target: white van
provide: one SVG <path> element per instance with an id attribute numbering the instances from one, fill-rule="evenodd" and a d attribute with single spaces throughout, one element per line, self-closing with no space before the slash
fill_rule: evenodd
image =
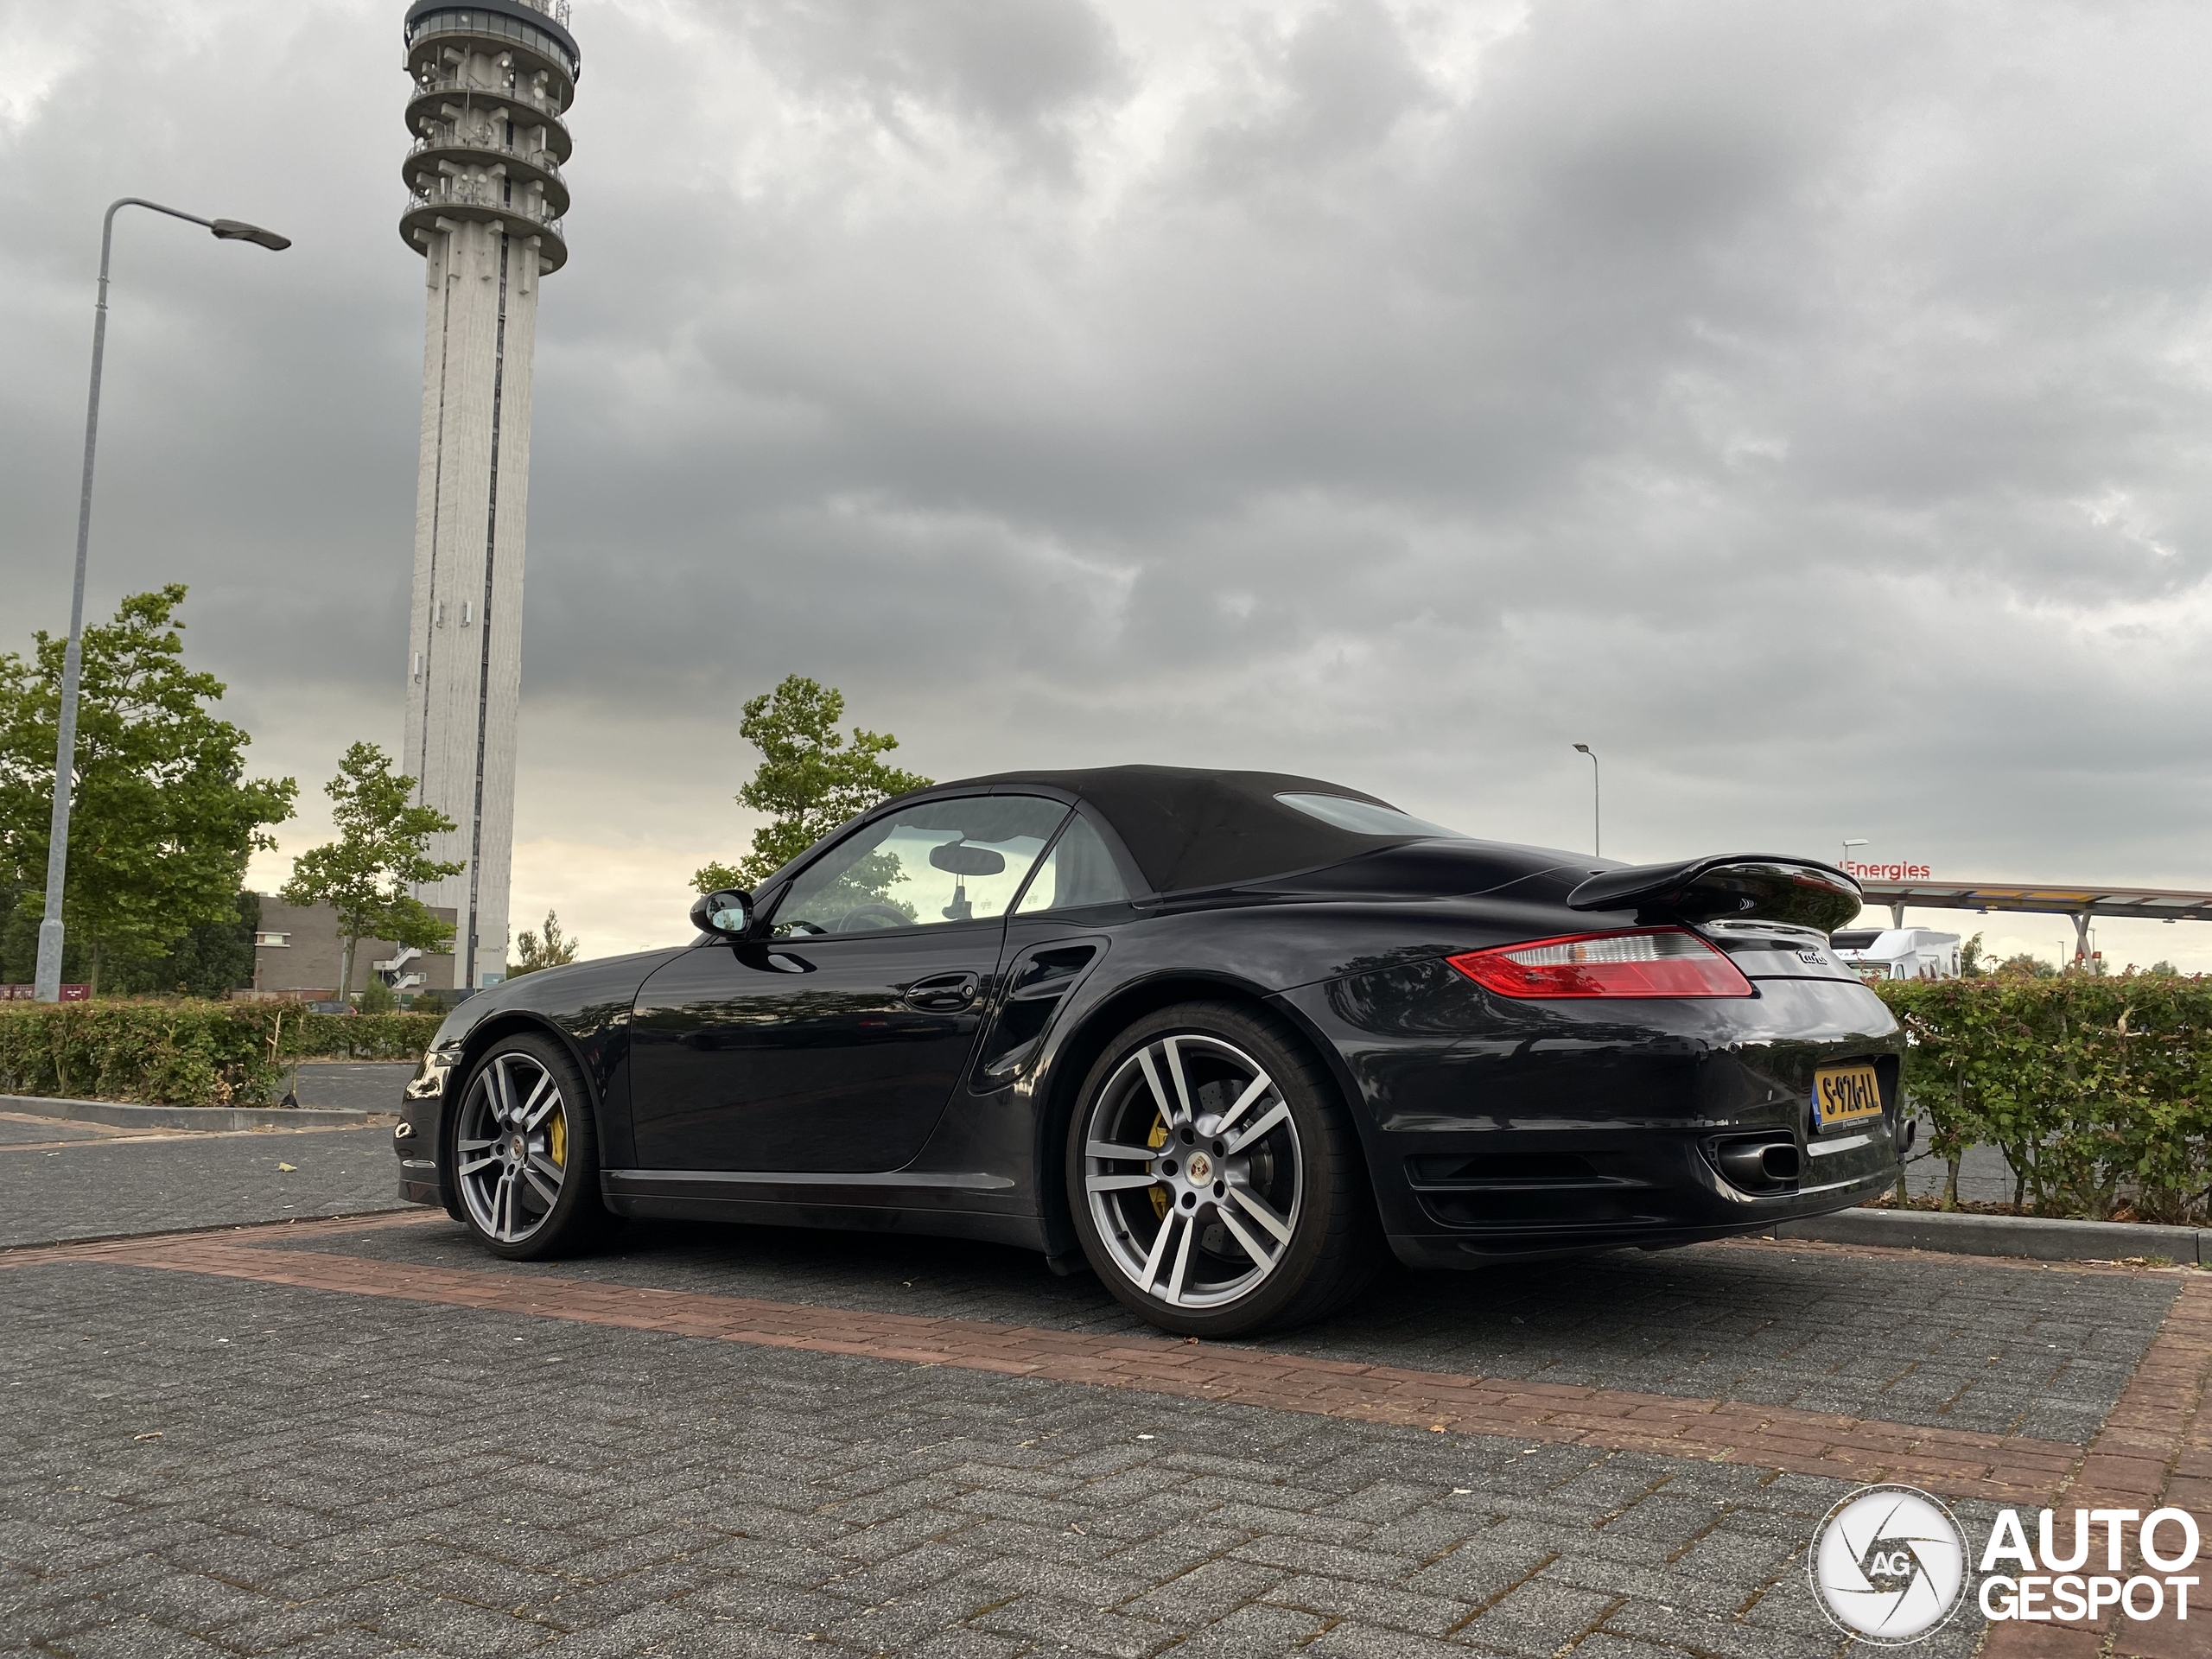
<path id="1" fill-rule="evenodd" d="M 1838 931 L 1831 936 L 1831 947 L 1839 960 L 1853 968 L 1866 981 L 1947 979 L 1959 976 L 1961 935 L 1916 928 Z"/>

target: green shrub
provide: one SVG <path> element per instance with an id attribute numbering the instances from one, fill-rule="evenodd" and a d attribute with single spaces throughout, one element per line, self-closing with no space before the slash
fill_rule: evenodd
<path id="1" fill-rule="evenodd" d="M 336 1014 L 287 1011 L 282 1056 L 284 1060 L 314 1058 L 375 1060 L 415 1060 L 422 1057 L 445 1017 L 442 1012 L 390 1012 L 380 1014 Z"/>
<path id="2" fill-rule="evenodd" d="M 0 1005 L 0 1093 L 66 1096 L 83 1096 L 156 1103 L 201 1106 L 268 1104 L 279 1096 L 284 1067 L 293 1061 L 320 1058 L 408 1060 L 420 1057 L 442 1018 L 436 1014 L 319 1014 L 280 1003 L 229 1003 L 180 1000 Z"/>
<path id="3" fill-rule="evenodd" d="M 1984 978 L 1885 983 L 1875 988 L 1909 1032 L 1904 1085 L 1933 1133 L 1933 1149 L 1954 1165 L 1967 1144 L 1992 1144 L 2004 1152 L 2018 1178 L 2020 1198 L 2039 1213 L 2108 1218 L 2125 1204 L 2144 1219 L 2196 1225 L 2207 1222 L 2207 1192 L 2212 1192 L 2212 981 L 2147 975 L 2107 977 L 2070 975 L 2044 981 Z"/>

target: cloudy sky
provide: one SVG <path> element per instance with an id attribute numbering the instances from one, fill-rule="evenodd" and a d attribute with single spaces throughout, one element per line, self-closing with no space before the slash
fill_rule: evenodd
<path id="1" fill-rule="evenodd" d="M 2212 375 L 2211 12 L 2201 5 L 1642 0 L 1610 5 L 1113 0 L 582 0 L 569 266 L 546 283 L 538 345 L 515 918 L 557 906 L 591 954 L 678 938 L 689 870 L 743 848 L 737 704 L 793 671 L 830 682 L 927 775 L 1129 760 L 1283 768 L 1338 779 L 1478 835 L 1580 847 L 1591 833 L 1588 742 L 1604 757 L 1605 852 L 1650 859 L 1749 846 L 1835 856 L 1845 836 L 1948 875 L 2209 887 Z M 350 740 L 398 741 L 422 346 L 422 262 L 400 242 L 401 0 L 0 0 L 0 647 L 65 624 L 99 212 L 124 193 L 270 223 L 297 241 L 277 257 L 141 214 L 119 229 L 91 600 L 187 581 L 192 653 L 224 677 L 259 765 L 306 786 L 288 852 L 326 831 L 317 786 Z M 2212 968 L 2212 926 L 2105 925 L 2107 955 Z M 2066 922 L 1986 917 L 1992 938 L 2055 956 Z"/>

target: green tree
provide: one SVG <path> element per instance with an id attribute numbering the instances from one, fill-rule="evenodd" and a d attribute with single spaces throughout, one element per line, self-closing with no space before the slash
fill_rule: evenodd
<path id="1" fill-rule="evenodd" d="M 462 862 L 434 861 L 425 851 L 429 836 L 455 829 L 454 822 L 434 806 L 409 804 L 416 779 L 393 772 L 391 761 L 377 745 L 358 741 L 347 749 L 325 791 L 332 799 L 340 838 L 301 854 L 281 893 L 294 905 L 328 904 L 335 912 L 341 946 L 341 1001 L 350 997 L 354 956 L 361 938 L 381 939 L 428 951 L 445 948 L 454 931 L 407 890 L 461 872 Z"/>
<path id="2" fill-rule="evenodd" d="M 107 964 L 143 966 L 168 956 L 194 929 L 236 927 L 245 865 L 253 850 L 275 846 L 266 827 L 289 818 L 297 788 L 294 780 L 247 779 L 244 767 L 248 734 L 212 712 L 226 688 L 211 675 L 186 667 L 177 613 L 188 589 L 176 583 L 124 599 L 112 621 L 84 632 L 64 923 L 78 964 L 97 992 Z M 42 907 L 65 641 L 40 631 L 29 656 L 0 653 L 0 875 L 17 889 L 16 912 L 35 917 Z"/>
<path id="3" fill-rule="evenodd" d="M 564 935 L 556 911 L 550 908 L 543 921 L 542 936 L 527 929 L 521 931 L 517 939 L 519 961 L 509 969 L 509 978 L 549 968 L 570 964 L 575 961 L 581 942 Z"/>
<path id="4" fill-rule="evenodd" d="M 1975 977 L 1992 971 L 1985 956 L 1984 934 L 1978 932 L 1961 943 L 1960 950 L 1960 975 L 1963 977 Z"/>
<path id="5" fill-rule="evenodd" d="M 259 925 L 260 898 L 250 890 L 236 894 L 237 919 L 195 925 L 163 955 L 122 960 L 109 956 L 101 965 L 101 988 L 105 995 L 149 993 L 213 998 L 251 985 L 254 974 L 254 934 Z M 41 904 L 35 888 L 23 904 L 24 888 L 0 880 L 0 982 L 26 982 L 34 976 Z M 66 938 L 61 970 L 63 982 L 81 983 L 87 980 L 92 950 L 75 938 Z"/>
<path id="6" fill-rule="evenodd" d="M 736 794 L 739 804 L 771 817 L 753 836 L 751 853 L 734 866 L 710 862 L 694 874 L 697 892 L 753 887 L 831 830 L 888 797 L 928 786 L 931 779 L 893 767 L 880 757 L 899 747 L 895 736 L 853 728 L 849 740 L 836 729 L 845 711 L 841 691 L 793 674 L 772 690 L 746 702 L 738 730 L 764 757 L 753 777 Z M 865 886 L 868 871 L 851 872 Z"/>

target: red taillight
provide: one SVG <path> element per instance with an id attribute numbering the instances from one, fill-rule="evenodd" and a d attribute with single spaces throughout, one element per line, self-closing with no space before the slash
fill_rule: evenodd
<path id="1" fill-rule="evenodd" d="M 1466 953 L 1449 958 L 1451 965 L 1490 991 L 1518 999 L 1614 997 L 1738 997 L 1754 995 L 1750 982 L 1724 953 L 1687 930 L 1664 928 L 1622 932 L 1567 936 Z"/>

